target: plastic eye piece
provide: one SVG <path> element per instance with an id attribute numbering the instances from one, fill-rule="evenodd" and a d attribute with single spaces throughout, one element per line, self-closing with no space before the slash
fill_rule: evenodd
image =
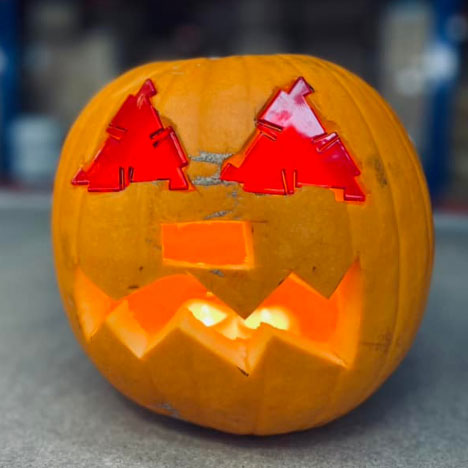
<path id="1" fill-rule="evenodd" d="M 150 98 L 157 93 L 152 81 L 147 79 L 136 95 L 129 95 L 124 102 L 110 123 L 107 129 L 108 137 L 99 151 L 88 167 L 80 169 L 72 181 L 72 185 L 87 185 L 89 192 L 107 192 L 124 190 L 131 182 L 148 182 L 160 180 L 168 180 L 170 190 L 185 190 L 189 188 L 189 183 L 183 171 L 184 167 L 188 165 L 188 159 L 180 143 L 174 130 L 170 127 L 164 127 L 156 110 L 152 105 Z"/>
<path id="2" fill-rule="evenodd" d="M 255 134 L 241 154 L 233 157 L 243 156 L 242 162 L 238 167 L 227 161 L 221 173 L 221 180 L 242 183 L 244 191 L 262 194 L 278 194 L 282 195 L 293 194 L 297 188 L 307 185 L 343 190 L 343 200 L 363 202 L 366 197 L 355 179 L 360 172 L 337 133 L 327 133 L 313 110 L 306 101 L 306 96 L 314 91 L 312 87 L 300 76 L 288 92 L 280 90 L 257 119 Z"/>

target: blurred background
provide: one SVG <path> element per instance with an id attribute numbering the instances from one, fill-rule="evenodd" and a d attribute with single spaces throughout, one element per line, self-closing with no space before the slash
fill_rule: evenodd
<path id="1" fill-rule="evenodd" d="M 145 62 L 164 59 L 254 53 L 289 52 L 311 54 L 336 62 L 355 72 L 377 88 L 391 103 L 403 121 L 418 149 L 426 172 L 434 202 L 444 209 L 468 212 L 468 4 L 460 0 L 221 0 L 137 1 L 129 2 L 109 0 L 0 0 L 0 176 L 2 191 L 46 193 L 51 189 L 53 175 L 65 133 L 89 98 L 107 82 L 125 70 Z"/>

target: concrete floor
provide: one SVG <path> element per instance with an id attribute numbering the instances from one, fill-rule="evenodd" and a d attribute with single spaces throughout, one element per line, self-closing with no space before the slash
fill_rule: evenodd
<path id="1" fill-rule="evenodd" d="M 219 433 L 148 413 L 120 396 L 97 372 L 79 348 L 67 324 L 56 288 L 50 251 L 48 208 L 18 204 L 13 210 L 8 203 L 0 205 L 0 467 L 84 467 L 88 468 L 119 467 L 233 467 L 237 468 L 260 467 L 366 467 L 459 468 L 468 467 L 468 235 L 468 220 L 437 217 L 437 253 L 432 291 L 426 317 L 413 348 L 399 369 L 373 397 L 352 413 L 326 427 L 301 433 L 266 438 L 236 437 Z"/>

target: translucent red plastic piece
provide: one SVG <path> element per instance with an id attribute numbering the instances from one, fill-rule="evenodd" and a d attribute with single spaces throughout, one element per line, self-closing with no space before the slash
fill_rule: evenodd
<path id="1" fill-rule="evenodd" d="M 110 123 L 107 129 L 108 137 L 89 166 L 85 168 L 80 169 L 72 181 L 72 185 L 87 185 L 89 192 L 107 192 L 124 190 L 131 182 L 148 182 L 160 180 L 168 180 L 170 190 L 183 190 L 189 188 L 189 183 L 182 169 L 188 164 L 188 159 L 172 127 L 164 127 L 156 110 L 152 105 L 150 98 L 157 93 L 152 81 L 148 78 L 136 95 L 129 95 Z"/>
<path id="2" fill-rule="evenodd" d="M 306 101 L 306 96 L 313 92 L 312 87 L 300 76 L 288 92 L 280 90 L 257 118 L 255 134 L 241 154 L 243 158 L 241 164 L 237 167 L 228 160 L 221 171 L 221 180 L 242 183 L 244 191 L 263 194 L 293 194 L 296 188 L 309 185 L 343 190 L 343 200 L 363 202 L 366 197 L 355 179 L 360 173 L 337 133 L 327 133 L 313 110 Z"/>

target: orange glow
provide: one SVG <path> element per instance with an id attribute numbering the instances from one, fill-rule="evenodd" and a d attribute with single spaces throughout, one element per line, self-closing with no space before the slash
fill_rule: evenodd
<path id="1" fill-rule="evenodd" d="M 232 340 L 240 338 L 245 339 L 250 338 L 255 330 L 265 324 L 277 329 L 298 333 L 296 321 L 292 314 L 288 311 L 279 307 L 256 309 L 245 321 L 232 310 L 222 305 L 204 301 L 198 300 L 194 301 L 188 301 L 184 306 L 191 311 L 192 315 L 206 326 L 214 329 L 226 337 Z"/>
<path id="2" fill-rule="evenodd" d="M 191 301 L 186 306 L 192 313 L 197 320 L 201 321 L 205 326 L 210 327 L 220 323 L 226 319 L 228 315 L 228 313 L 213 305 L 205 302 L 199 301 Z"/>
<path id="3" fill-rule="evenodd" d="M 239 221 L 206 221 L 202 222 L 176 223 L 161 225 L 162 260 L 167 264 L 197 268 L 206 268 L 221 267 L 225 269 L 247 269 L 253 267 L 253 252 L 252 235 L 250 223 Z"/>
<path id="4" fill-rule="evenodd" d="M 100 327 L 105 319 L 111 311 L 116 306 L 116 302 L 101 291 L 97 286 L 93 284 L 81 270 L 78 270 L 75 280 L 74 291 L 74 295 L 78 310 L 78 316 L 82 332 L 87 339 L 91 338 Z"/>
<path id="5" fill-rule="evenodd" d="M 165 325 L 184 302 L 188 300 L 197 298 L 202 299 L 207 297 L 207 289 L 191 276 L 182 274 L 162 278 L 136 291 L 125 298 L 128 302 L 129 307 L 136 319 L 142 326 L 146 330 L 150 333 L 155 333 Z"/>
<path id="6" fill-rule="evenodd" d="M 295 316 L 302 334 L 307 337 L 315 341 L 327 341 L 336 328 L 338 313 L 336 302 L 333 297 L 329 299 L 321 295 L 309 285 L 302 280 L 296 275 L 292 274 L 283 281 L 261 305 L 260 308 L 270 309 L 279 305 L 287 308 L 295 312 Z"/>
<path id="7" fill-rule="evenodd" d="M 142 357 L 150 345 L 177 314 L 179 323 L 188 313 L 215 336 L 227 338 L 233 347 L 245 345 L 247 341 L 255 344 L 258 337 L 272 328 L 308 342 L 317 350 L 338 356 L 340 362 L 351 363 L 355 355 L 362 311 L 361 296 L 362 289 L 359 264 L 355 262 L 349 269 L 330 298 L 323 297 L 312 287 L 294 274 L 290 274 L 245 320 L 220 300 L 194 277 L 188 274 L 179 274 L 163 277 L 125 297 L 118 301 L 111 300 L 79 270 L 75 281 L 75 297 L 80 321 L 84 335 L 88 340 L 105 323 L 128 347 L 137 357 Z"/>
<path id="8" fill-rule="evenodd" d="M 272 308 L 261 308 L 254 311 L 245 321 L 245 325 L 249 328 L 256 329 L 263 324 L 267 324 L 275 328 L 283 330 L 290 330 L 291 326 L 292 318 L 290 313 L 286 310 L 282 308 L 278 307 Z"/>

